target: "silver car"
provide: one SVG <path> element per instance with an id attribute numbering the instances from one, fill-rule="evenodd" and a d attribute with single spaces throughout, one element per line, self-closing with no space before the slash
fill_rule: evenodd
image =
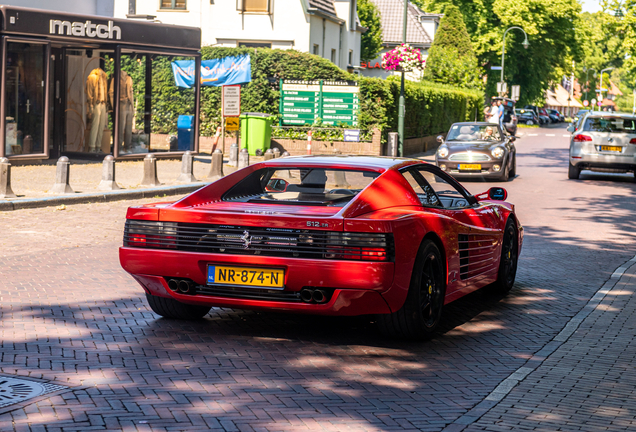
<path id="1" fill-rule="evenodd" d="M 568 129 L 572 134 L 570 144 L 568 178 L 573 179 L 578 179 L 583 169 L 599 172 L 621 173 L 636 172 L 636 116 L 631 115 L 595 112 L 589 112 L 575 125 L 571 125 Z"/>

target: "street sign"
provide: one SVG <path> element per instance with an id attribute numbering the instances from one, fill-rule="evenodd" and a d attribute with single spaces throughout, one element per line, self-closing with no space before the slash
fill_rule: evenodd
<path id="1" fill-rule="evenodd" d="M 222 86 L 222 111 L 223 117 L 236 117 L 240 116 L 241 96 L 241 85 L 229 85 L 227 86 Z"/>
<path id="2" fill-rule="evenodd" d="M 347 142 L 359 142 L 360 134 L 360 130 L 358 129 L 345 129 L 344 132 L 344 141 Z"/>
<path id="3" fill-rule="evenodd" d="M 595 102 L 597 102 L 595 98 L 594 97 L 591 101 L 592 106 L 593 105 L 597 103 Z"/>
<path id="4" fill-rule="evenodd" d="M 491 66 L 491 70 L 502 70 L 502 67 L 500 66 Z"/>
<path id="5" fill-rule="evenodd" d="M 498 82 L 497 85 L 497 93 L 498 93 L 502 94 L 507 92 L 507 83 L 505 82 Z"/>
<path id="6" fill-rule="evenodd" d="M 587 107 L 589 104 L 590 103 L 586 100 L 584 100 L 583 103 L 583 105 Z"/>
<path id="7" fill-rule="evenodd" d="M 511 88 L 511 94 L 510 98 L 516 101 L 520 100 L 519 99 L 520 93 L 520 85 L 512 85 Z"/>
<path id="8" fill-rule="evenodd" d="M 235 131 L 239 130 L 239 117 L 226 117 L 225 120 L 225 130 L 228 131 Z"/>
<path id="9" fill-rule="evenodd" d="M 319 80 L 315 81 L 287 80 L 281 80 L 281 94 L 279 110 L 281 117 L 281 125 L 298 125 L 313 124 L 319 117 L 324 125 L 335 125 L 343 123 L 352 126 L 357 126 L 358 122 L 359 100 L 359 88 L 355 82 L 343 81 L 336 82 Z"/>

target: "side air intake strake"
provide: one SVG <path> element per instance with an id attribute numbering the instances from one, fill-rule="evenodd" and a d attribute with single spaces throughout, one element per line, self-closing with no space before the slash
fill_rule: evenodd
<path id="1" fill-rule="evenodd" d="M 124 246 L 157 249 L 171 249 L 192 252 L 215 253 L 238 255 L 254 255 L 301 258 L 351 260 L 392 262 L 394 258 L 394 243 L 392 234 L 378 233 L 357 233 L 241 226 L 196 224 L 134 220 L 127 220 L 124 232 Z"/>

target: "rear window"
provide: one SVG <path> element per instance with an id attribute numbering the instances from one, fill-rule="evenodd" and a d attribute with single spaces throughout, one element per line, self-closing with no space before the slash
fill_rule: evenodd
<path id="1" fill-rule="evenodd" d="M 617 132 L 634 133 L 636 130 L 636 120 L 630 118 L 614 117 L 590 117 L 585 120 L 584 131 L 607 132 Z"/>
<path id="2" fill-rule="evenodd" d="M 222 198 L 225 201 L 253 203 L 284 204 L 315 206 L 335 206 L 342 207 L 352 199 L 381 174 L 376 172 L 360 170 L 340 170 L 321 168 L 292 168 L 286 169 L 268 168 L 256 171 L 242 180 L 230 189 Z"/>

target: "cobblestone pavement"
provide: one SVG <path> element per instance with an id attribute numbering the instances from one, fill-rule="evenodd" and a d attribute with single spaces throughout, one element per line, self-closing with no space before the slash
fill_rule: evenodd
<path id="1" fill-rule="evenodd" d="M 636 377 L 631 366 L 634 330 L 633 269 L 628 271 L 572 335 L 499 402 L 474 420 L 467 415 L 509 377 L 552 342 L 620 266 L 636 254 L 633 219 L 636 203 L 631 175 L 583 175 L 580 181 L 567 181 L 567 140 L 559 130 L 535 129 L 518 141 L 518 177 L 505 185 L 527 231 L 515 288 L 505 299 L 478 292 L 447 306 L 440 336 L 427 343 L 398 342 L 380 338 L 370 318 L 322 318 L 215 309 L 201 322 L 181 322 L 159 319 L 147 307 L 140 288 L 119 266 L 117 254 L 127 202 L 68 206 L 63 210 L 46 208 L 0 213 L 0 308 L 0 375 L 32 379 L 69 387 L 31 400 L 0 408 L 0 430 L 68 431 L 85 430 L 201 430 L 248 431 L 357 430 L 364 431 L 411 430 L 508 430 L 512 429 L 567 430 L 612 428 L 610 422 L 625 428 L 634 421 L 632 393 Z M 473 181 L 465 184 L 473 192 L 485 191 L 491 185 Z"/>

